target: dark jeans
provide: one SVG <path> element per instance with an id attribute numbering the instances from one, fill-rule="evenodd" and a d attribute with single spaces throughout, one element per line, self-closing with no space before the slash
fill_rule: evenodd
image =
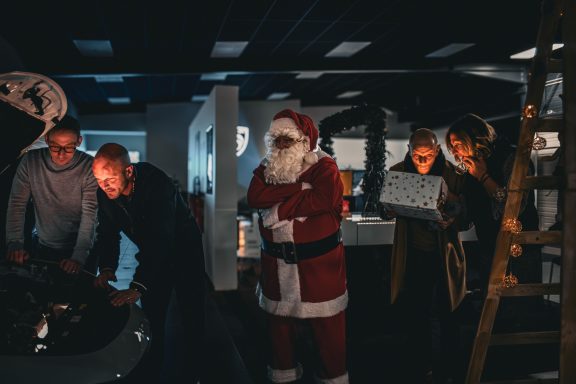
<path id="1" fill-rule="evenodd" d="M 199 292 L 191 285 L 189 269 L 174 267 L 158 273 L 164 276 L 149 288 L 141 298 L 142 308 L 151 323 L 152 339 L 150 350 L 140 364 L 139 370 L 135 373 L 134 382 L 139 382 L 139 378 L 146 379 L 146 382 L 157 383 L 163 382 L 162 373 L 166 348 L 165 342 L 166 324 L 170 301 L 173 291 L 177 311 L 182 324 L 183 334 L 178 336 L 185 340 L 186 350 L 186 363 L 187 369 L 186 376 L 190 383 L 195 383 L 200 378 L 202 365 L 203 339 L 205 324 L 205 292 Z"/>
<path id="2" fill-rule="evenodd" d="M 405 360 L 407 364 L 407 382 L 414 383 L 423 383 L 426 375 L 432 369 L 436 382 L 442 382 L 442 378 L 459 376 L 462 363 L 458 352 L 460 348 L 458 323 L 454 314 L 450 311 L 449 301 L 444 278 L 442 274 L 442 262 L 441 255 L 437 252 L 429 252 L 408 248 L 404 288 L 398 302 L 400 308 L 403 332 L 406 337 Z"/>

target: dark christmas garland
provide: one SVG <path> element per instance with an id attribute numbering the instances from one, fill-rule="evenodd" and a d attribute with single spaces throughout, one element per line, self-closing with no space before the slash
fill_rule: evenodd
<path id="1" fill-rule="evenodd" d="M 325 118 L 319 122 L 319 135 L 321 139 L 320 146 L 329 155 L 334 156 L 333 143 L 332 136 L 357 126 L 366 125 L 365 129 L 367 140 L 365 148 L 366 153 L 365 170 L 362 187 L 366 198 L 363 213 L 374 213 L 378 211 L 378 201 L 385 174 L 386 148 L 386 144 L 385 140 L 387 132 L 386 123 L 386 114 L 384 110 L 378 106 L 367 104 L 362 104 L 340 112 Z"/>

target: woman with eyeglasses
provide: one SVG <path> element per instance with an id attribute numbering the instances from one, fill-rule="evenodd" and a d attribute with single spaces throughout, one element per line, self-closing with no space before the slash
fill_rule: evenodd
<path id="1" fill-rule="evenodd" d="M 498 234 L 507 197 L 507 184 L 512 172 L 516 149 L 506 138 L 498 136 L 493 127 L 477 115 L 468 114 L 455 121 L 449 128 L 446 135 L 446 144 L 461 169 L 467 173 L 465 194 L 469 218 L 474 223 L 478 239 L 480 283 L 483 290 L 487 285 Z M 523 245 L 523 253 L 521 257 L 510 257 L 509 271 L 518 277 L 519 283 L 540 283 L 542 279 L 540 246 Z M 523 231 L 538 230 L 539 222 L 533 191 L 525 194 L 521 207 L 521 212 L 518 218 L 522 224 Z M 530 174 L 534 174 L 534 165 L 530 163 Z M 473 256 L 468 261 L 473 262 Z"/>
<path id="2" fill-rule="evenodd" d="M 91 169 L 93 158 L 85 153 L 75 150 L 82 142 L 78 120 L 66 115 L 57 125 L 48 132 L 45 138 L 48 147 L 31 150 L 24 155 L 18 166 L 13 182 L 8 206 L 6 228 L 7 260 L 21 264 L 31 257 L 58 263 L 60 269 L 69 274 L 78 274 L 86 265 L 93 239 L 97 205 L 96 198 L 97 184 Z M 29 199 L 34 209 L 36 235 L 32 245 L 25 247 L 25 218 Z M 88 268 L 95 272 L 95 263 Z"/>

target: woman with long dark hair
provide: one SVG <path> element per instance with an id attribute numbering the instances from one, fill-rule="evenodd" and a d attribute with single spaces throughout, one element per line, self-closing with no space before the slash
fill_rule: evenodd
<path id="1" fill-rule="evenodd" d="M 474 223 L 478 240 L 480 278 L 483 289 L 487 285 L 498 234 L 507 197 L 507 184 L 512 172 L 516 148 L 503 137 L 499 137 L 493 127 L 483 119 L 473 114 L 468 114 L 455 121 L 449 128 L 446 135 L 446 144 L 462 172 L 467 172 L 466 185 L 464 192 L 469 219 Z M 540 283 L 542 279 L 542 267 L 540 246 L 523 245 L 523 255 L 510 258 L 509 269 L 518 279 L 520 283 Z M 519 218 L 524 231 L 539 230 L 539 222 L 535 202 L 534 192 L 530 190 L 523 198 Z M 531 162 L 529 173 L 534 174 L 534 167 Z"/>

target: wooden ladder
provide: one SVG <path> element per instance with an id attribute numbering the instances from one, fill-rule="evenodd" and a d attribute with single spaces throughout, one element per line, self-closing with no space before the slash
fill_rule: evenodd
<path id="1" fill-rule="evenodd" d="M 542 4 L 542 14 L 537 38 L 536 51 L 528 81 L 526 98 L 522 113 L 522 120 L 513 169 L 507 188 L 507 198 L 500 231 L 498 235 L 486 297 L 473 346 L 466 379 L 466 384 L 476 384 L 480 382 L 485 363 L 487 351 L 490 345 L 514 345 L 559 342 L 559 379 L 510 381 L 518 383 L 549 383 L 576 384 L 576 94 L 576 0 L 545 0 Z M 560 304 L 561 318 L 560 331 L 527 332 L 504 334 L 491 334 L 501 296 L 536 296 L 560 293 L 561 300 Z M 512 244 L 562 244 L 562 262 L 561 283 L 549 284 L 520 284 L 506 289 L 504 282 Z M 563 231 L 541 231 L 519 232 L 511 230 L 506 223 L 518 217 L 524 192 L 533 189 L 563 189 L 564 196 L 563 217 Z M 561 176 L 527 176 L 535 132 L 558 132 L 564 130 L 564 152 L 565 174 Z M 564 100 L 563 119 L 541 119 L 539 115 L 547 73 L 563 73 L 563 96 Z M 562 39 L 564 43 L 562 60 L 551 60 L 552 44 L 560 25 L 562 33 Z"/>

